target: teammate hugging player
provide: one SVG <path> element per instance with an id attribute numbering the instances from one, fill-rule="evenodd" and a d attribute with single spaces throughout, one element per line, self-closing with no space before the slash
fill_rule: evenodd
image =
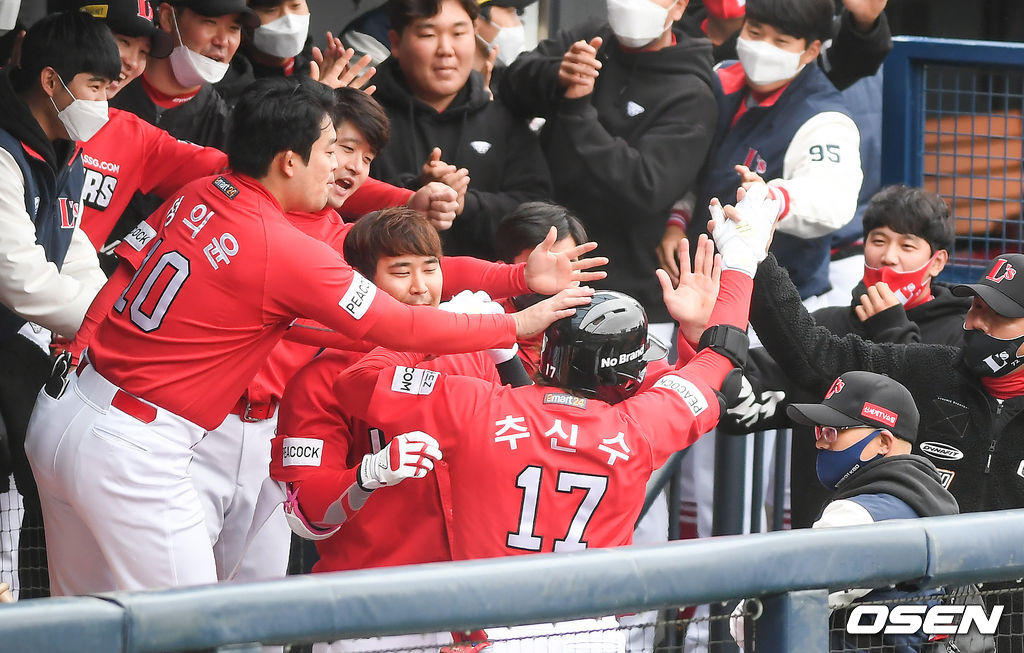
<path id="1" fill-rule="evenodd" d="M 589 299 L 584 289 L 572 289 L 515 316 L 493 315 L 467 316 L 399 304 L 350 268 L 336 251 L 300 232 L 282 214 L 288 211 L 319 211 L 324 205 L 334 178 L 336 132 L 328 114 L 334 96 L 318 83 L 267 79 L 253 85 L 237 106 L 227 152 L 233 173 L 190 182 L 125 240 L 121 265 L 93 303 L 87 319 L 94 329 L 87 356 L 64 392 L 40 393 L 30 428 L 29 459 L 38 482 L 49 544 L 51 583 L 54 594 L 75 594 L 117 589 L 139 589 L 213 582 L 218 578 L 200 503 L 188 471 L 193 446 L 220 423 L 295 317 L 308 317 L 349 335 L 405 349 L 446 352 L 512 345 L 517 334 L 534 333 Z M 566 286 L 581 273 L 564 256 L 552 255 L 551 291 Z"/>
<path id="2" fill-rule="evenodd" d="M 725 268 L 711 321 L 695 357 L 685 366 L 670 370 L 638 393 L 651 354 L 645 312 L 633 298 L 616 293 L 597 293 L 592 304 L 547 329 L 541 364 L 542 385 L 511 388 L 481 379 L 438 372 L 422 366 L 423 356 L 378 348 L 344 371 L 333 384 L 334 399 L 320 410 L 348 415 L 374 426 L 387 448 L 347 462 L 348 474 L 305 495 L 301 485 L 295 497 L 313 526 L 322 530 L 349 523 L 357 510 L 405 479 L 421 477 L 433 466 L 438 486 L 451 489 L 452 519 L 446 524 L 452 558 L 467 559 L 629 544 L 643 500 L 643 482 L 677 450 L 686 447 L 715 424 L 720 410 L 716 392 L 747 346 L 744 331 L 755 263 L 765 256 L 777 207 L 760 189 L 744 201 L 763 220 L 740 225 L 720 219 L 715 231 Z M 672 289 L 665 274 L 660 272 L 665 303 L 676 319 L 690 321 L 707 317 L 695 308 L 715 289 L 710 244 L 706 241 L 698 248 L 697 275 L 686 275 L 678 288 Z M 281 479 L 328 478 L 320 458 L 296 456 L 280 462 Z M 288 435 L 318 443 L 317 430 L 291 431 Z"/>

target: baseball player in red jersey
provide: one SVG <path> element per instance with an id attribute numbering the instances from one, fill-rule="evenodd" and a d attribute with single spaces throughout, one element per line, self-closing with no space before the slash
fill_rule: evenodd
<path id="1" fill-rule="evenodd" d="M 352 485 L 363 458 L 387 447 L 392 440 L 382 430 L 341 413 L 331 391 L 334 378 L 364 354 L 338 351 L 324 353 L 298 373 L 287 388 L 274 444 L 271 477 L 289 483 L 300 504 L 289 503 L 288 509 L 321 521 L 344 488 Z M 451 488 L 447 486 L 442 463 L 433 479 L 383 493 L 367 508 L 346 519 L 337 535 L 317 542 L 319 558 L 314 571 L 329 571 L 450 560 L 445 524 L 449 517 Z M 438 306 L 443 294 L 441 243 L 436 231 L 422 218 L 406 209 L 390 209 L 366 216 L 355 224 L 345 243 L 346 260 L 388 294 L 407 304 Z M 480 378 L 501 385 L 494 365 L 515 358 L 514 349 L 495 352 L 496 360 L 484 352 L 444 355 L 425 363 L 427 368 Z M 406 525 L 405 534 L 399 541 L 385 535 L 392 527 L 395 512 L 405 505 L 416 505 L 419 517 Z M 295 465 L 296 458 L 289 454 L 313 440 L 323 440 L 322 465 Z M 508 363 L 521 367 L 517 359 Z"/>
<path id="2" fill-rule="evenodd" d="M 236 108 L 228 151 L 233 174 L 192 181 L 157 211 L 164 218 L 159 233 L 144 223 L 124 241 L 140 258 L 135 275 L 117 271 L 89 311 L 102 316 L 89 343 L 88 359 L 58 399 L 41 392 L 30 428 L 32 469 L 39 481 L 50 546 L 51 580 L 55 594 L 172 586 L 216 581 L 216 568 L 198 497 L 188 473 L 192 447 L 223 419 L 296 315 L 313 318 L 330 328 L 394 346 L 443 352 L 511 345 L 517 332 L 532 333 L 589 299 L 584 289 L 567 289 L 537 309 L 510 316 L 467 316 L 407 307 L 386 296 L 348 267 L 334 249 L 305 235 L 287 221 L 285 211 L 318 211 L 325 203 L 334 178 L 336 132 L 327 112 L 332 100 L 314 83 L 267 79 L 254 84 Z M 600 273 L 581 272 L 590 262 L 571 265 L 564 256 L 552 255 L 552 281 L 559 285 Z M 132 276 L 126 287 L 117 281 Z"/>
<path id="3" fill-rule="evenodd" d="M 713 228 L 724 263 L 718 300 L 696 355 L 684 366 L 666 372 L 638 393 L 650 355 L 645 312 L 633 298 L 614 292 L 597 292 L 591 304 L 548 328 L 542 354 L 541 385 L 515 388 L 499 387 L 482 380 L 439 373 L 419 366 L 423 356 L 378 348 L 344 371 L 333 385 L 338 408 L 396 436 L 400 455 L 365 457 L 353 486 L 346 488 L 323 518 L 338 517 L 337 505 L 350 511 L 370 502 L 365 492 L 424 475 L 444 459 L 452 491 L 451 552 L 455 560 L 543 552 L 558 552 L 629 544 L 644 497 L 644 481 L 676 451 L 689 445 L 716 424 L 720 409 L 716 393 L 735 364 L 745 358 L 747 313 L 756 263 L 764 257 L 772 234 L 774 203 L 760 188 L 745 201 L 761 209 L 759 225 L 751 218 L 741 224 L 720 217 Z M 665 300 L 674 315 L 696 312 L 697 295 L 683 283 L 674 292 L 666 274 L 659 270 Z M 318 461 L 301 451 L 291 464 L 315 466 Z"/>
<path id="4" fill-rule="evenodd" d="M 273 511 L 267 521 L 253 528 L 253 520 L 261 520 L 260 493 L 269 471 L 270 445 L 277 423 L 276 409 L 289 379 L 319 351 L 319 347 L 282 340 L 274 347 L 266 361 L 222 423 L 195 446 L 190 473 L 200 497 L 220 579 L 257 580 L 286 575 L 291 536 L 282 510 Z M 327 206 L 318 213 L 289 213 L 286 217 L 297 229 L 341 252 L 351 225 L 342 222 L 337 210 L 367 181 L 369 162 L 388 141 L 387 115 L 367 94 L 352 88 L 337 88 L 332 116 L 338 134 L 337 167 Z M 504 266 L 471 259 L 454 259 L 444 264 L 452 269 L 446 289 L 448 296 L 473 284 L 491 292 L 520 293 L 525 286 L 524 266 Z M 425 212 L 442 221 L 454 219 L 455 192 L 440 184 L 417 191 L 413 204 L 422 199 L 428 206 Z M 405 204 L 412 192 L 396 198 L 391 191 L 377 192 L 372 188 L 363 204 L 377 198 L 376 208 L 383 208 L 388 201 Z M 404 207 L 396 210 L 402 219 L 434 231 L 416 211 Z M 262 501 L 284 501 L 284 492 L 277 497 L 264 496 Z M 378 187 L 395 188 L 379 182 Z"/>

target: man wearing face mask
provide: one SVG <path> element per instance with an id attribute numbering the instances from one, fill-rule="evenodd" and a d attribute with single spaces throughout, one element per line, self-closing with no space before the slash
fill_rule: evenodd
<path id="1" fill-rule="evenodd" d="M 817 449 L 816 474 L 818 481 L 832 493 L 830 502 L 822 509 L 812 527 L 821 528 L 864 525 L 891 519 L 906 519 L 958 514 L 957 500 L 942 486 L 942 477 L 930 460 L 910 452 L 918 436 L 919 413 L 913 397 L 906 387 L 884 375 L 861 371 L 849 371 L 836 378 L 820 403 L 790 405 L 786 411 L 794 420 L 814 429 L 814 441 Z M 897 601 L 901 603 L 921 603 L 921 596 L 940 594 L 941 590 L 904 592 L 891 587 L 836 590 L 829 595 L 829 610 L 840 611 L 856 601 Z M 908 634 L 873 636 L 870 644 L 903 653 L 917 652 L 929 637 L 919 631 Z M 830 650 L 866 650 L 868 642 L 845 633 L 846 616 L 845 612 L 834 612 L 833 617 L 838 627 L 832 629 Z M 794 468 L 794 475 L 810 476 L 808 466 Z"/>
<path id="2" fill-rule="evenodd" d="M 830 234 L 853 219 L 863 175 L 860 162 L 860 133 L 837 90 L 814 62 L 831 33 L 834 7 L 831 0 L 748 0 L 745 21 L 736 45 L 740 61 L 717 68 L 718 132 L 702 178 L 698 202 L 688 228 L 692 237 L 705 230 L 707 198 L 730 196 L 739 185 L 759 176 L 768 181 L 781 202 L 781 221 L 771 249 L 790 274 L 806 301 L 829 291 Z"/>
<path id="3" fill-rule="evenodd" d="M 647 311 L 657 335 L 667 342 L 672 332 L 663 328 L 670 320 L 661 301 L 653 271 L 658 267 L 654 252 L 672 203 L 695 186 L 699 171 L 711 145 L 717 113 L 712 84 L 711 43 L 673 28 L 684 12 L 689 0 L 607 0 L 608 22 L 592 21 L 559 33 L 518 57 L 501 79 L 499 99 L 521 118 L 545 117 L 540 136 L 554 186 L 554 201 L 567 207 L 584 222 L 589 234 L 606 248 L 610 261 L 607 287 L 636 297 Z M 721 196 L 735 197 L 734 191 Z"/>
<path id="4" fill-rule="evenodd" d="M 489 79 L 492 93 L 496 93 L 505 68 L 513 62 L 519 54 L 525 51 L 526 36 L 525 29 L 520 17 L 525 8 L 535 3 L 537 0 L 480 0 L 480 13 L 475 20 L 477 46 L 474 69 Z"/>
<path id="5" fill-rule="evenodd" d="M 160 126 L 177 138 L 203 145 L 223 148 L 227 131 L 228 107 L 212 86 L 223 79 L 240 44 L 243 26 L 256 27 L 260 20 L 243 0 L 168 0 L 158 6 L 157 23 L 161 30 L 171 35 L 175 47 L 166 59 L 150 57 L 145 72 L 122 90 L 112 102 L 112 106 L 132 112 L 148 122 Z"/>
<path id="6" fill-rule="evenodd" d="M 851 305 L 821 308 L 812 314 L 817 324 L 840 336 L 852 333 L 874 342 L 909 343 L 930 343 L 957 346 L 963 344 L 963 321 L 971 302 L 952 294 L 951 286 L 934 280 L 944 267 L 953 241 L 954 227 L 949 208 L 940 197 L 923 189 L 891 185 L 874 196 L 864 212 L 863 232 L 866 262 L 862 283 L 854 290 Z M 730 433 L 747 433 L 791 426 L 782 408 L 785 402 L 808 401 L 812 399 L 762 347 L 751 350 L 751 361 L 745 369 L 745 384 L 739 405 L 732 407 L 719 425 L 720 430 Z M 828 495 L 812 478 L 793 474 L 791 499 L 792 507 L 791 522 L 794 528 L 810 527 Z M 791 468 L 796 469 L 807 467 L 816 455 L 808 430 L 798 425 L 794 431 L 791 454 Z"/>
<path id="7" fill-rule="evenodd" d="M 259 16 L 260 24 L 253 29 L 244 29 L 242 33 L 242 43 L 238 53 L 230 60 L 230 67 L 222 80 L 215 85 L 217 90 L 229 105 L 233 106 L 246 86 L 256 79 L 271 76 L 309 75 L 309 63 L 312 59 L 312 41 L 309 35 L 310 11 L 306 0 L 248 0 L 248 6 Z"/>
<path id="8" fill-rule="evenodd" d="M 38 513 L 38 494 L 24 454 L 25 431 L 34 403 L 31 397 L 45 383 L 51 364 L 48 356 L 26 336 L 28 320 L 65 337 L 74 337 L 95 294 L 104 283 L 95 252 L 79 225 L 84 178 L 80 142 L 88 139 L 107 119 L 105 89 L 121 72 L 116 43 L 105 25 L 91 17 L 76 12 L 50 15 L 33 25 L 24 38 L 20 67 L 6 67 L 0 75 L 0 255 L 0 360 L 5 361 L 0 378 L 0 416 L 11 444 L 0 438 L 0 478 L 3 485 L 12 469 L 27 510 Z M 22 575 L 22 599 L 37 596 L 43 582 Z"/>

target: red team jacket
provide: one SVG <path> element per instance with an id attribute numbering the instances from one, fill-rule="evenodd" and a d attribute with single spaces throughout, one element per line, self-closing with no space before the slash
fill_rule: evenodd
<path id="1" fill-rule="evenodd" d="M 356 483 L 356 473 L 363 456 L 379 451 L 390 442 L 393 435 L 342 412 L 334 396 L 333 383 L 336 377 L 363 354 L 331 351 L 322 355 L 299 372 L 288 386 L 281 408 L 277 433 L 272 446 L 271 478 L 290 483 L 297 489 L 300 508 L 311 521 L 324 524 L 327 514 L 344 507 L 336 505 L 343 490 Z M 333 571 L 452 560 L 448 541 L 453 532 L 452 487 L 446 462 L 442 460 L 426 478 L 404 482 L 383 492 L 373 492 L 362 509 L 346 515 L 344 523 L 334 536 L 316 543 L 320 558 L 313 571 Z M 424 368 L 480 378 L 490 383 L 501 385 L 494 365 L 484 352 L 443 356 L 422 364 Z M 295 465 L 295 458 L 283 456 L 285 450 L 308 439 L 320 441 L 319 465 Z"/>
<path id="2" fill-rule="evenodd" d="M 131 265 L 123 263 L 92 304 L 82 336 L 89 345 L 89 359 L 103 376 L 123 389 L 210 430 L 219 425 L 295 317 L 307 317 L 358 339 L 373 329 L 373 340 L 398 348 L 450 353 L 456 350 L 507 347 L 515 340 L 515 320 L 505 315 L 471 315 L 418 311 L 391 298 L 349 267 L 335 249 L 304 234 L 288 222 L 275 198 L 255 180 L 236 173 L 200 179 L 187 185 L 127 237 L 118 250 L 138 269 L 132 276 Z"/>
<path id="3" fill-rule="evenodd" d="M 577 397 L 550 386 L 502 387 L 490 381 L 436 371 L 419 364 L 423 357 L 378 348 L 341 373 L 333 385 L 334 398 L 309 407 L 312 413 L 356 415 L 391 436 L 414 430 L 426 431 L 439 441 L 444 457 L 440 475 L 429 487 L 450 488 L 452 512 L 443 514 L 453 560 L 628 545 L 644 498 L 646 479 L 676 451 L 688 446 L 717 423 L 720 408 L 715 393 L 733 364 L 712 350 L 704 350 L 682 368 L 667 370 L 636 395 L 615 405 Z M 339 465 L 331 440 L 323 440 L 322 457 L 287 456 L 276 446 L 273 475 L 281 480 L 316 479 L 326 487 L 335 475 L 334 492 L 313 492 L 307 515 L 316 521 L 351 484 L 352 468 L 342 472 L 323 467 Z M 428 479 L 410 479 L 393 488 L 382 488 L 372 493 L 362 510 L 394 508 L 392 513 L 378 515 L 374 543 L 360 542 L 360 546 L 376 551 L 387 550 L 405 536 L 412 520 L 430 518 L 419 506 L 391 497 L 373 507 L 378 495 L 417 491 L 405 486 L 425 483 Z M 741 273 L 726 271 L 712 323 L 745 327 L 752 280 Z M 288 427 L 290 437 L 301 437 L 324 430 L 314 417 Z M 347 550 L 349 543 L 337 542 L 338 550 Z M 326 542 L 343 536 L 344 528 Z"/>

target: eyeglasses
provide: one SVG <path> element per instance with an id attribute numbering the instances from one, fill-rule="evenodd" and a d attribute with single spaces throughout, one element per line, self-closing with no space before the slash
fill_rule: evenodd
<path id="1" fill-rule="evenodd" d="M 840 432 L 850 429 L 864 426 L 860 424 L 854 424 L 854 425 L 838 427 L 830 426 L 815 426 L 815 436 L 816 440 L 820 440 L 824 439 L 826 443 L 832 443 L 836 441 Z"/>

